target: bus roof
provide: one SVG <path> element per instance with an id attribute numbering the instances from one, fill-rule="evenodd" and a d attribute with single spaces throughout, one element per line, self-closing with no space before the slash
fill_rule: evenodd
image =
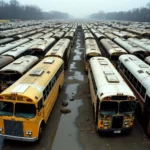
<path id="1" fill-rule="evenodd" d="M 123 55 L 119 57 L 120 62 L 124 64 L 124 65 L 134 76 L 145 88 L 147 91 L 147 93 L 150 97 L 150 66 L 143 61 L 141 60 L 137 57 L 133 55 L 129 55 L 129 54 L 127 55 Z"/>
<path id="2" fill-rule="evenodd" d="M 43 91 L 46 86 L 47 86 L 49 82 L 52 78 L 63 63 L 63 60 L 59 58 L 55 57 L 49 57 L 45 58 L 35 66 L 18 80 L 12 85 L 0 94 L 1 96 L 5 95 L 16 94 L 20 96 L 23 96 L 33 100 L 34 103 L 37 103 L 39 99 L 40 100 L 43 95 Z"/>
<path id="3" fill-rule="evenodd" d="M 0 54 L 1 54 L 11 49 L 23 44 L 29 41 L 29 39 L 25 38 L 26 39 L 22 39 L 15 41 L 14 41 L 5 45 L 0 45 Z"/>
<path id="4" fill-rule="evenodd" d="M 139 39 L 133 38 L 129 38 L 128 40 L 139 46 L 149 52 L 150 52 L 150 40 L 148 39 Z"/>
<path id="5" fill-rule="evenodd" d="M 20 55 L 26 51 L 34 44 L 40 42 L 41 39 L 36 39 L 31 41 L 30 41 L 24 44 L 10 50 L 2 54 L 2 55 L 7 56 L 12 56 L 14 58 L 18 57 Z"/>
<path id="6" fill-rule="evenodd" d="M 90 59 L 90 64 L 94 78 L 97 88 L 97 94 L 99 98 L 100 99 L 104 97 L 105 96 L 112 96 L 122 94 L 126 96 L 130 96 L 134 97 L 133 93 L 125 82 L 121 76 L 115 68 L 107 58 L 101 57 L 94 57 Z"/>
<path id="7" fill-rule="evenodd" d="M 10 56 L 4 56 L 0 55 L 0 69 L 10 63 L 14 61 L 14 59 Z"/>
<path id="8" fill-rule="evenodd" d="M 74 37 L 74 32 L 72 31 L 70 31 L 66 33 L 64 37 L 65 38 L 69 38 L 71 41 Z"/>
<path id="9" fill-rule="evenodd" d="M 113 40 L 125 49 L 130 53 L 132 54 L 138 52 L 146 52 L 146 50 L 145 50 L 132 42 L 124 39 L 122 38 L 118 38 L 120 37 L 116 38 Z"/>
<path id="10" fill-rule="evenodd" d="M 86 39 L 85 42 L 86 55 L 91 54 L 89 53 L 94 53 L 100 55 L 98 56 L 102 55 L 96 41 L 93 39 Z"/>
<path id="11" fill-rule="evenodd" d="M 70 44 L 70 40 L 65 38 L 60 39 L 48 52 L 47 52 L 45 56 L 58 56 L 62 58 L 66 49 L 69 45 Z"/>
<path id="12" fill-rule="evenodd" d="M 105 48 L 110 54 L 113 53 L 117 53 L 122 54 L 120 53 L 127 54 L 127 52 L 122 48 L 118 45 L 109 39 L 105 38 L 106 39 L 101 39 L 100 41 L 103 46 L 104 48 L 105 46 Z"/>
<path id="13" fill-rule="evenodd" d="M 87 32 L 85 32 L 84 35 L 85 39 L 94 39 L 93 35 L 91 33 Z"/>
<path id="14" fill-rule="evenodd" d="M 53 45 L 56 40 L 53 38 L 46 38 L 48 39 L 44 39 L 37 43 L 35 43 L 32 47 L 31 46 L 29 50 L 31 51 L 35 50 L 39 50 L 44 52 L 46 49 L 47 48 L 51 45 Z"/>
<path id="15" fill-rule="evenodd" d="M 25 55 L 27 56 L 23 56 L 19 58 L 13 62 L 6 66 L 0 70 L 0 73 L 3 73 L 8 71 L 9 73 L 9 71 L 13 72 L 17 72 L 21 74 L 22 74 L 34 64 L 38 61 L 38 58 L 35 56 Z"/>

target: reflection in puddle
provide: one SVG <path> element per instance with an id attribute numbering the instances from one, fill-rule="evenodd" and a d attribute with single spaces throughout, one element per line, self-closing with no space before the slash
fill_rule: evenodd
<path id="1" fill-rule="evenodd" d="M 79 114 L 78 109 L 82 104 L 82 101 L 80 100 L 76 100 L 74 101 L 69 103 L 69 108 L 71 111 L 71 113 L 69 114 L 62 114 L 62 116 L 58 127 L 54 141 L 52 148 L 52 150 L 61 150 L 59 149 L 68 150 L 82 150 L 83 148 L 80 144 L 78 134 L 79 134 L 79 130 L 75 124 L 76 119 Z"/>
<path id="2" fill-rule="evenodd" d="M 75 96 L 77 92 L 77 87 L 80 85 L 76 83 L 74 84 L 69 84 L 66 89 L 66 92 L 65 92 L 67 96 L 68 99 L 72 99 L 73 97 L 74 96 Z"/>
<path id="3" fill-rule="evenodd" d="M 80 73 L 82 72 L 76 71 L 75 72 L 74 76 L 71 76 L 67 79 L 73 80 L 71 79 L 76 79 L 82 81 L 84 80 L 84 76 Z"/>
<path id="4" fill-rule="evenodd" d="M 75 55 L 73 58 L 73 60 L 81 60 L 81 55 Z"/>
<path id="5" fill-rule="evenodd" d="M 70 65 L 70 70 L 75 69 L 76 69 L 75 65 L 77 64 L 74 62 L 73 61 Z"/>
<path id="6" fill-rule="evenodd" d="M 75 50 L 74 52 L 79 55 L 80 55 L 82 54 L 83 53 L 78 50 Z"/>

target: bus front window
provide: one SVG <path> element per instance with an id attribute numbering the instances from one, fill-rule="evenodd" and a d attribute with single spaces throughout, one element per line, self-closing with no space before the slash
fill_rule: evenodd
<path id="1" fill-rule="evenodd" d="M 135 110 L 136 106 L 136 102 L 134 101 L 122 101 L 124 102 L 120 102 L 119 108 L 119 112 L 122 113 L 133 113 Z"/>
<path id="2" fill-rule="evenodd" d="M 1 102 L 0 100 L 0 116 L 12 116 L 13 115 L 13 111 L 14 107 L 13 103 L 9 102 Z"/>
<path id="3" fill-rule="evenodd" d="M 111 115 L 119 113 L 118 112 L 118 102 L 102 101 L 104 102 L 101 102 L 100 113 L 100 114 L 105 115 Z"/>
<path id="4" fill-rule="evenodd" d="M 28 118 L 26 119 L 34 118 L 36 114 L 36 108 L 34 104 L 28 104 L 16 103 L 15 108 L 15 116 L 17 117 Z"/>

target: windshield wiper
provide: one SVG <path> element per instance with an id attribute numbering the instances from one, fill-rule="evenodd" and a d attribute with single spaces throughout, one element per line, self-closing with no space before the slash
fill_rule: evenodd
<path id="1" fill-rule="evenodd" d="M 119 108 L 119 113 L 122 113 L 128 115 L 132 113 L 132 115 L 134 111 L 133 110 L 129 111 L 125 112 L 127 111 L 124 111 L 124 109 Z"/>
<path id="2" fill-rule="evenodd" d="M 101 111 L 101 114 L 105 115 L 109 115 L 116 114 L 116 109 L 118 108 L 116 108 L 110 111 Z M 104 112 L 104 113 L 103 114 L 103 112 Z"/>
<path id="3" fill-rule="evenodd" d="M 14 115 L 17 117 L 21 117 L 28 120 L 31 118 L 26 118 L 25 116 L 21 115 Z"/>
<path id="4" fill-rule="evenodd" d="M 0 116 L 12 116 L 12 114 L 8 114 L 5 112 L 1 113 L 0 112 Z"/>

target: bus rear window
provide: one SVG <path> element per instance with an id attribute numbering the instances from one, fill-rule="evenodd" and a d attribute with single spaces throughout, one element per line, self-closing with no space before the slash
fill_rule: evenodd
<path id="1" fill-rule="evenodd" d="M 16 103 L 15 108 L 15 116 L 17 117 L 26 118 L 31 119 L 29 118 L 34 118 L 36 114 L 36 108 L 34 104 L 28 104 Z"/>
<path id="2" fill-rule="evenodd" d="M 14 81 L 18 80 L 21 76 L 21 74 L 11 74 L 10 77 L 11 81 Z"/>
<path id="3" fill-rule="evenodd" d="M 10 76 L 5 74 L 0 74 L 0 81 L 10 81 Z"/>
<path id="4" fill-rule="evenodd" d="M 14 107 L 13 103 L 9 102 L 1 102 L 0 100 L 0 116 L 12 116 L 13 115 L 13 111 Z"/>
<path id="5" fill-rule="evenodd" d="M 93 56 L 86 56 L 86 61 L 90 60 Z"/>
<path id="6" fill-rule="evenodd" d="M 113 96 L 112 95 L 111 100 L 128 100 L 128 97 L 126 96 Z"/>

